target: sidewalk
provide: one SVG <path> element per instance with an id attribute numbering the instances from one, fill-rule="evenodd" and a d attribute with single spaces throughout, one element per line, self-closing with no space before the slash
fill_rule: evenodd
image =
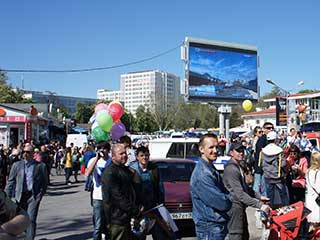
<path id="1" fill-rule="evenodd" d="M 47 193 L 44 197 L 40 205 L 38 220 L 36 240 L 45 240 L 43 239 L 52 240 L 54 239 L 59 240 L 83 240 L 92 238 L 92 215 L 91 217 L 92 210 L 90 204 L 90 197 L 89 192 L 84 191 L 84 183 L 85 179 L 84 176 L 79 176 L 80 183 L 75 183 L 70 186 L 64 185 L 64 176 L 51 176 L 52 186 L 49 186 Z M 73 177 L 71 177 L 71 181 L 74 181 Z"/>

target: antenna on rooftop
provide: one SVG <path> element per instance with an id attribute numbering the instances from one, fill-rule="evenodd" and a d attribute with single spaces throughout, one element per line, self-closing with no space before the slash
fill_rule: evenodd
<path id="1" fill-rule="evenodd" d="M 22 86 L 21 86 L 24 91 L 24 77 L 25 76 L 21 75 L 21 82 Z"/>

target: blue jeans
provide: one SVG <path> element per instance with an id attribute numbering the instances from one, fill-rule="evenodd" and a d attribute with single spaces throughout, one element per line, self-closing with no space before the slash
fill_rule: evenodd
<path id="1" fill-rule="evenodd" d="M 101 234 L 105 232 L 104 230 L 105 226 L 105 218 L 104 214 L 103 201 L 101 200 L 92 199 L 93 213 L 93 217 L 94 227 L 93 236 L 93 240 L 101 240 Z M 107 237 L 106 235 L 106 239 L 108 239 Z"/>
<path id="2" fill-rule="evenodd" d="M 201 225 L 196 225 L 196 231 L 197 239 L 200 240 L 224 240 L 228 232 L 227 227 L 227 223 L 201 223 Z"/>
<path id="3" fill-rule="evenodd" d="M 258 193 L 259 193 L 263 196 L 267 196 L 266 185 L 265 181 L 264 176 L 263 174 L 255 173 L 254 175 L 254 179 L 253 190 Z"/>
<path id="4" fill-rule="evenodd" d="M 70 178 L 72 174 L 72 168 L 65 168 L 65 173 L 66 183 L 67 185 L 70 181 Z"/>

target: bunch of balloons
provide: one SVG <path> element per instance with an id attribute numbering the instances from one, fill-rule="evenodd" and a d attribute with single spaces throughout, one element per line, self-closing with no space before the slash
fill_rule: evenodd
<path id="1" fill-rule="evenodd" d="M 92 134 L 93 138 L 98 142 L 107 140 L 110 138 L 115 141 L 119 139 L 120 137 L 124 135 L 125 131 L 126 131 L 125 126 L 120 120 L 120 119 L 123 114 L 123 108 L 121 103 L 117 101 L 114 101 L 108 104 L 102 103 L 96 105 L 94 114 L 92 115 L 90 119 Z"/>

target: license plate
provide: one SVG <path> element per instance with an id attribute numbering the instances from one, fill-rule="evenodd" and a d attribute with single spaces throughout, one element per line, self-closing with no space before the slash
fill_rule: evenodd
<path id="1" fill-rule="evenodd" d="M 170 213 L 171 217 L 174 219 L 192 219 L 192 212 L 188 212 L 184 213 Z"/>

